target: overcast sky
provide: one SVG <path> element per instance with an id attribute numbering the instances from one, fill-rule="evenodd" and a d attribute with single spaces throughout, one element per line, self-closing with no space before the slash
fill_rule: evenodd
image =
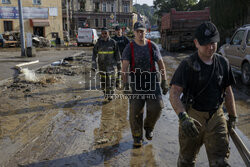
<path id="1" fill-rule="evenodd" d="M 137 1 L 137 3 L 142 5 L 143 4 L 147 4 L 149 6 L 153 6 L 153 0 L 133 0 L 134 5 Z"/>

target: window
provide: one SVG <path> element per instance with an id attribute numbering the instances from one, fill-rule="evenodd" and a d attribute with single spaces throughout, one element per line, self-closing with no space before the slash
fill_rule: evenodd
<path id="1" fill-rule="evenodd" d="M 80 11 L 84 11 L 85 9 L 85 5 L 86 1 L 81 1 L 83 0 L 79 1 L 80 5 Z"/>
<path id="2" fill-rule="evenodd" d="M 232 45 L 240 45 L 242 41 L 245 31 L 238 31 L 234 36 L 231 42 Z"/>
<path id="3" fill-rule="evenodd" d="M 41 5 L 41 0 L 33 0 L 33 4 L 36 5 Z"/>
<path id="4" fill-rule="evenodd" d="M 114 3 L 112 3 L 111 6 L 111 12 L 114 12 Z"/>
<path id="5" fill-rule="evenodd" d="M 129 20 L 125 19 L 122 21 L 124 22 L 124 26 L 128 26 L 128 21 Z"/>
<path id="6" fill-rule="evenodd" d="M 103 27 L 106 27 L 106 19 L 103 19 Z"/>
<path id="7" fill-rule="evenodd" d="M 128 13 L 129 11 L 129 5 L 128 4 L 124 4 L 123 8 L 123 12 Z"/>
<path id="8" fill-rule="evenodd" d="M 2 3 L 5 4 L 10 4 L 11 3 L 10 0 L 2 0 Z"/>
<path id="9" fill-rule="evenodd" d="M 96 27 L 100 26 L 98 24 L 98 19 L 95 19 L 95 27 Z"/>
<path id="10" fill-rule="evenodd" d="M 13 22 L 11 21 L 4 21 L 4 31 L 13 31 Z"/>
<path id="11" fill-rule="evenodd" d="M 105 12 L 106 12 L 106 10 L 107 4 L 105 3 L 103 3 L 103 6 L 102 11 Z"/>
<path id="12" fill-rule="evenodd" d="M 249 47 L 250 45 L 250 31 L 248 31 L 247 40 L 246 38 L 246 43 Z"/>
<path id="13" fill-rule="evenodd" d="M 95 7 L 94 11 L 97 12 L 99 11 L 99 2 L 97 2 L 95 3 Z"/>

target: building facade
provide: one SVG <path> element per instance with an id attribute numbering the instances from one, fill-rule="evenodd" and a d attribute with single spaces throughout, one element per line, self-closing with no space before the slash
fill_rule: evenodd
<path id="1" fill-rule="evenodd" d="M 68 10 L 68 16 L 70 27 L 70 32 L 71 36 L 75 35 L 79 27 L 86 27 L 95 28 L 98 32 L 103 27 L 113 28 L 114 26 L 119 25 L 122 27 L 131 29 L 132 27 L 133 17 L 132 10 L 133 0 L 68 0 L 68 8 L 66 0 L 62 0 L 63 16 L 63 20 L 64 30 L 67 30 L 67 8 Z"/>
<path id="2" fill-rule="evenodd" d="M 53 39 L 57 36 L 63 39 L 62 13 L 62 5 L 61 0 L 22 0 L 24 29 L 25 34 L 28 33 L 45 37 L 49 39 Z M 9 31 L 20 31 L 19 24 L 18 1 L 19 0 L 0 0 L 0 34 Z"/>

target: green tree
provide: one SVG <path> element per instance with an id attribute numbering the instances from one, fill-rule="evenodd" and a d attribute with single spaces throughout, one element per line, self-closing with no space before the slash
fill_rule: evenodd
<path id="1" fill-rule="evenodd" d="M 197 0 L 155 0 L 154 3 L 154 7 L 156 10 L 156 15 L 161 16 L 162 16 L 163 13 L 167 13 L 169 12 L 171 8 L 175 8 L 178 11 L 185 11 L 190 10 L 193 6 L 197 4 Z"/>
<path id="2" fill-rule="evenodd" d="M 171 8 L 175 8 L 177 11 L 200 10 L 204 10 L 205 7 L 210 7 L 210 12 L 211 20 L 218 28 L 220 32 L 222 41 L 227 37 L 231 36 L 235 29 L 245 24 L 247 24 L 247 17 L 249 17 L 250 13 L 248 13 L 248 11 L 250 7 L 250 1 L 248 0 L 200 0 L 197 4 L 197 0 L 155 0 L 154 3 L 154 7 L 156 10 L 156 15 L 160 17 L 163 13 L 167 13 L 169 12 Z"/>
<path id="3" fill-rule="evenodd" d="M 151 25 L 155 25 L 157 22 L 157 16 L 154 15 L 155 11 L 155 9 L 154 8 L 149 6 L 146 4 L 141 5 L 139 4 L 135 4 L 133 7 L 133 11 L 146 16 L 149 20 Z"/>

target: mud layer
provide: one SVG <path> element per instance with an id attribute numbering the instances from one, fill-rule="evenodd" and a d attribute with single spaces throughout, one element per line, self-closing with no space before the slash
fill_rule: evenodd
<path id="1" fill-rule="evenodd" d="M 18 77 L 14 82 L 6 83 L 0 87 L 0 166 L 12 167 L 19 166 L 31 167 L 36 166 L 122 166 L 152 166 L 171 167 L 176 166 L 179 151 L 178 138 L 178 119 L 171 106 L 168 99 L 168 95 L 164 96 L 165 107 L 160 118 L 155 127 L 153 141 L 148 141 L 144 139 L 143 146 L 137 149 L 133 148 L 133 144 L 128 119 L 128 100 L 124 99 L 115 99 L 110 102 L 104 100 L 102 92 L 97 89 L 89 91 L 89 87 L 86 86 L 86 77 L 89 73 L 91 56 L 91 52 L 89 49 L 84 57 L 80 58 L 76 61 L 68 61 L 69 66 L 51 66 L 38 70 L 35 74 L 38 80 L 34 81 L 28 81 L 23 77 Z M 250 104 L 245 102 L 245 97 L 249 98 L 249 94 L 243 96 L 238 93 L 237 102 L 237 107 L 241 106 L 245 112 L 239 113 L 239 119 L 246 120 L 242 124 L 238 123 L 239 127 L 249 128 L 249 118 L 247 110 Z M 179 61 L 176 57 L 165 56 L 164 60 L 166 64 L 169 78 L 171 76 L 178 65 Z M 234 166 L 245 166 L 234 146 L 231 142 L 231 150 L 230 163 Z M 197 167 L 209 166 L 203 146 L 197 160 Z M 246 136 L 241 133 L 245 141 L 249 142 Z M 244 97 L 241 101 L 239 97 Z M 122 93 L 117 90 L 116 93 Z"/>

